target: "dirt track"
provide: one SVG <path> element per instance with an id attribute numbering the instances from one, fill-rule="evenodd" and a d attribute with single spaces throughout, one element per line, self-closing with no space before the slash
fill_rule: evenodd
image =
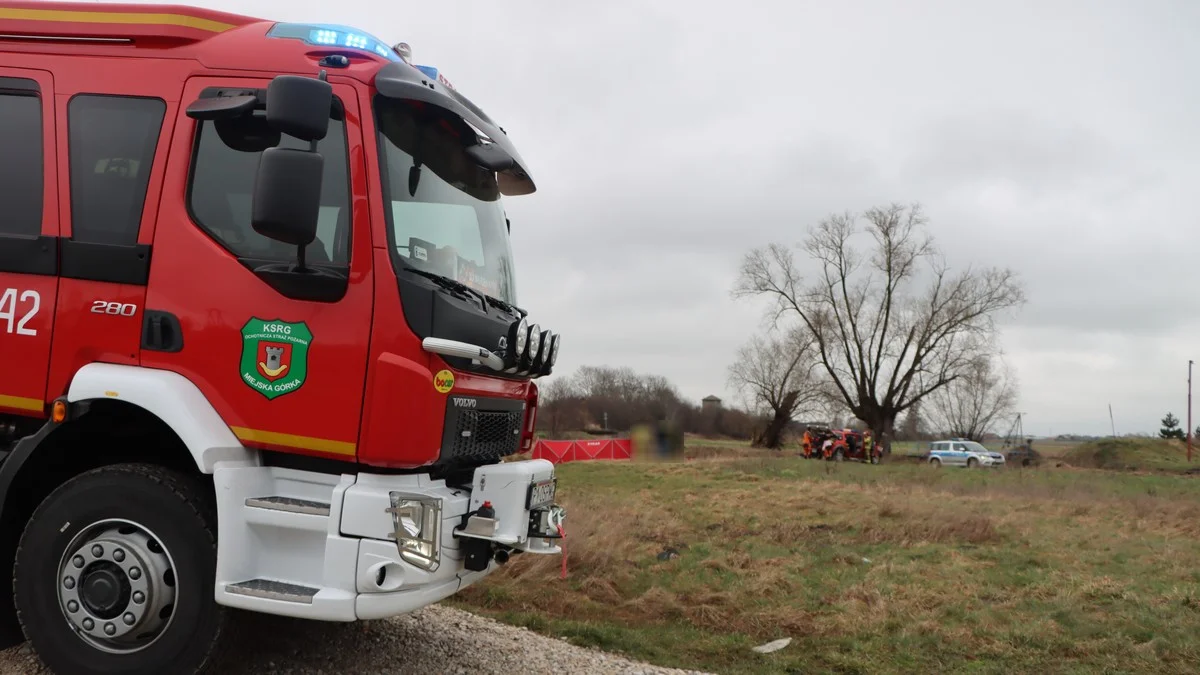
<path id="1" fill-rule="evenodd" d="M 232 658 L 218 670 L 224 675 L 275 674 L 306 675 L 352 673 L 442 674 L 475 673 L 628 673 L 661 674 L 689 672 L 648 666 L 593 650 L 583 648 L 437 604 L 413 614 L 389 620 L 354 624 L 315 623 L 260 615 L 245 617 Z M 47 673 L 26 645 L 0 652 L 0 675 Z"/>

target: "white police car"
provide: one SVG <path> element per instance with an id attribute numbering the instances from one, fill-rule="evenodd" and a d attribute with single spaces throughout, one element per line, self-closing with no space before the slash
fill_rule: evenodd
<path id="1" fill-rule="evenodd" d="M 929 463 L 936 467 L 945 466 L 961 466 L 970 468 L 989 467 L 1000 467 L 1005 465 L 1005 458 L 1002 454 L 990 451 L 982 445 L 976 442 L 964 439 L 953 439 L 931 442 L 927 458 Z"/>

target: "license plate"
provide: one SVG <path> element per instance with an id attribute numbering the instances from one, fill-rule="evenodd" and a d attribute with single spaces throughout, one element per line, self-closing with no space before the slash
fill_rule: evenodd
<path id="1" fill-rule="evenodd" d="M 554 502 L 556 490 L 556 479 L 548 480 L 531 484 L 528 500 L 528 509 L 534 509 L 550 505 Z"/>

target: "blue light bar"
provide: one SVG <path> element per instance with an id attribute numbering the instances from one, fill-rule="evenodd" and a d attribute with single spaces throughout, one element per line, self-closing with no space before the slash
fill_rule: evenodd
<path id="1" fill-rule="evenodd" d="M 308 45 L 338 47 L 373 54 L 391 61 L 398 62 L 402 60 L 393 48 L 377 38 L 363 31 L 349 27 L 331 24 L 276 23 L 267 34 L 268 38 L 299 39 Z"/>

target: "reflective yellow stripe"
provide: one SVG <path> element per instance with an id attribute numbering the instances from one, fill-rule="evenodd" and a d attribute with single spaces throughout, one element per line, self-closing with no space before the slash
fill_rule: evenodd
<path id="1" fill-rule="evenodd" d="M 45 407 L 43 401 L 33 398 L 0 395 L 0 407 L 38 412 L 44 412 Z"/>
<path id="2" fill-rule="evenodd" d="M 159 13 L 134 13 L 36 9 L 0 8 L 0 19 L 87 23 L 172 25 L 216 32 L 221 32 L 234 28 L 234 25 L 187 15 Z"/>
<path id="3" fill-rule="evenodd" d="M 356 445 L 352 443 L 287 434 L 257 430 L 241 427 L 230 427 L 235 435 L 244 442 L 254 442 L 273 445 L 298 448 L 340 455 L 354 456 L 356 452 Z"/>

